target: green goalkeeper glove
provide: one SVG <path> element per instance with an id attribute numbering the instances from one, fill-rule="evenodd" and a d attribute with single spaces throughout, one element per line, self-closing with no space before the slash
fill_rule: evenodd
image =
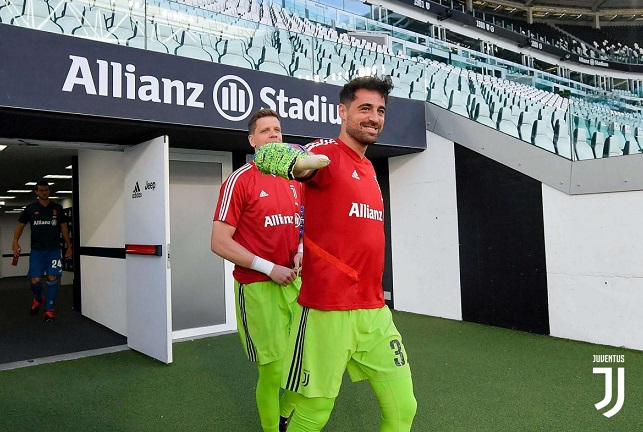
<path id="1" fill-rule="evenodd" d="M 306 171 L 319 169 L 327 166 L 331 162 L 326 155 L 309 155 L 303 147 L 297 144 L 279 143 L 269 143 L 260 147 L 255 154 L 255 163 L 260 172 L 267 174 L 273 174 L 291 180 Z"/>

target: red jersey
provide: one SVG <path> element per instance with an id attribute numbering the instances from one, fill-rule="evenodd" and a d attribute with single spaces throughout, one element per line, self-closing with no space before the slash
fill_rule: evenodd
<path id="1" fill-rule="evenodd" d="M 304 183 L 304 198 L 306 203 L 304 229 L 304 251 L 302 267 L 302 284 L 298 302 L 303 306 L 324 310 L 346 310 L 379 308 L 385 306 L 382 284 L 385 248 L 384 227 L 384 203 L 374 169 L 370 161 L 361 157 L 339 139 L 318 141 L 307 145 L 307 149 L 313 153 L 326 155 L 331 161 L 329 166 L 320 170 L 308 181 Z"/>
<path id="2" fill-rule="evenodd" d="M 214 217 L 214 221 L 223 221 L 235 227 L 234 240 L 257 256 L 282 266 L 291 267 L 298 247 L 301 221 L 300 206 L 302 202 L 302 189 L 299 183 L 271 175 L 265 175 L 259 172 L 253 161 L 234 171 L 221 186 L 219 198 Z M 270 279 L 267 275 L 235 264 L 233 275 L 238 282 L 246 284 Z"/>

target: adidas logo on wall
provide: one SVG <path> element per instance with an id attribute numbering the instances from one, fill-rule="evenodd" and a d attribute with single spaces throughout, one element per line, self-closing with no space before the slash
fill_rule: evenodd
<path id="1" fill-rule="evenodd" d="M 137 181 L 133 190 L 132 197 L 133 198 L 138 198 L 142 197 L 142 194 L 138 181 Z"/>

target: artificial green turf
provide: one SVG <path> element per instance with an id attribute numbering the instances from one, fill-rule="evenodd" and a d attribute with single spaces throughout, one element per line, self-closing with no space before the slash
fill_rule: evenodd
<path id="1" fill-rule="evenodd" d="M 394 319 L 403 337 L 412 369 L 418 408 L 412 431 L 590 431 L 629 432 L 643 431 L 643 352 L 589 344 L 481 325 L 395 312 Z M 0 372 L 0 431 L 261 431 L 253 397 L 257 370 L 243 356 L 237 333 L 174 344 L 174 364 L 164 365 L 131 350 L 88 358 Z M 347 375 L 326 431 L 357 432 L 378 430 L 379 408 L 368 383 L 351 383 Z M 594 366 L 625 366 L 625 404 L 621 411 L 609 420 L 593 407 L 604 396 L 604 377 L 591 373 Z M 593 354 L 625 354 L 625 364 L 597 365 L 592 363 Z"/>

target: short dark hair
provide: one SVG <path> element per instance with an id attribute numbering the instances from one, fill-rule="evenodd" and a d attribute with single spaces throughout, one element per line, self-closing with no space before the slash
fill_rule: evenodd
<path id="1" fill-rule="evenodd" d="M 385 103 L 388 103 L 388 97 L 393 88 L 391 76 L 387 75 L 381 78 L 374 76 L 367 76 L 354 78 L 342 87 L 339 95 L 340 103 L 346 105 L 350 104 L 355 98 L 355 94 L 357 90 L 363 89 L 377 91 L 384 97 Z"/>
<path id="2" fill-rule="evenodd" d="M 274 117 L 280 120 L 279 116 L 275 110 L 269 109 L 261 109 L 254 113 L 251 117 L 248 122 L 248 128 L 249 134 L 253 134 L 255 130 L 256 126 L 256 122 L 261 118 L 268 117 Z"/>
<path id="3" fill-rule="evenodd" d="M 46 180 L 42 179 L 43 180 L 38 181 L 34 189 L 37 190 L 38 188 L 38 186 L 44 186 L 48 187 L 50 186 L 48 182 Z"/>

